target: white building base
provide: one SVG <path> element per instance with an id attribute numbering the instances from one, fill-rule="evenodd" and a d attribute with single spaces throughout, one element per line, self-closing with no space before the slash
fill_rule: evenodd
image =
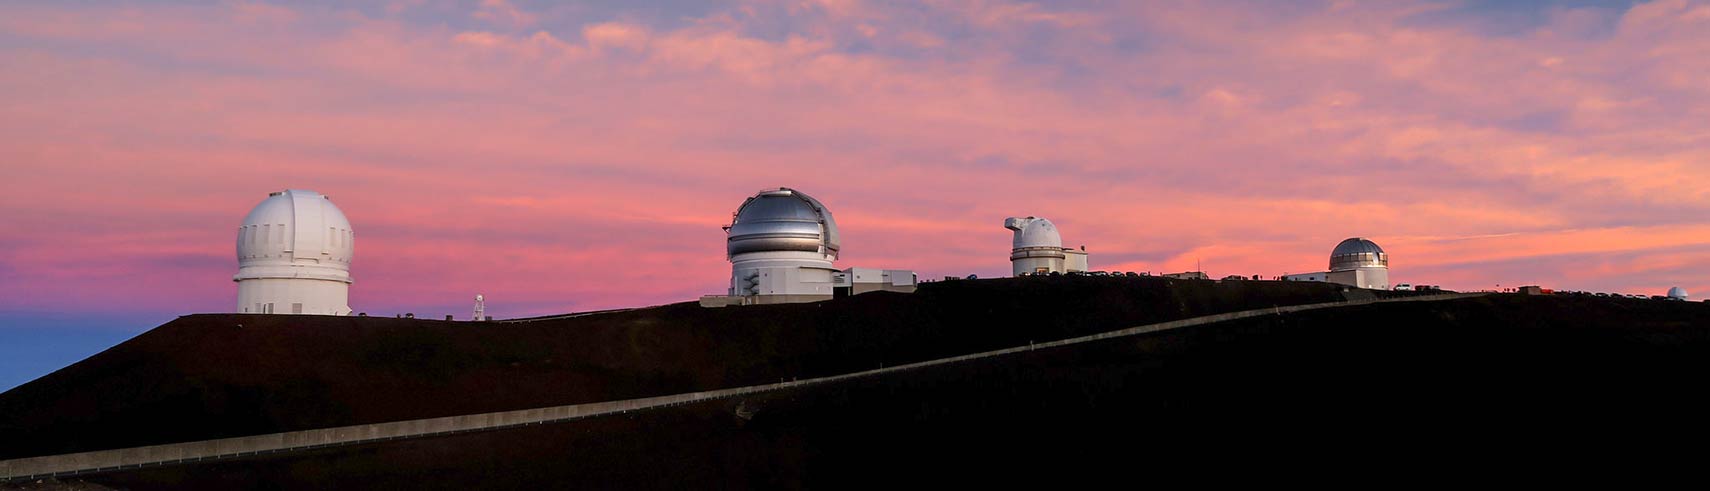
<path id="1" fill-rule="evenodd" d="M 333 280 L 314 280 L 298 278 L 252 278 L 238 281 L 238 303 L 241 313 L 333 315 L 351 315 L 351 308 L 347 305 L 349 283 Z"/>
<path id="2" fill-rule="evenodd" d="M 741 254 L 731 259 L 733 264 L 732 283 L 728 291 L 728 297 L 762 297 L 745 302 L 746 304 L 797 303 L 832 299 L 834 294 L 834 276 L 840 272 L 823 256 L 813 253 L 783 251 L 779 252 L 760 252 Z"/>
<path id="3" fill-rule="evenodd" d="M 1328 273 L 1328 282 L 1368 289 L 1389 290 L 1390 286 L 1386 268 L 1358 268 L 1353 270 L 1332 272 Z"/>

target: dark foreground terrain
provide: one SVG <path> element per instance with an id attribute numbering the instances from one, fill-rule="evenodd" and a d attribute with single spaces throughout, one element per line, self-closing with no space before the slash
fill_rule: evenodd
<path id="1" fill-rule="evenodd" d="M 1026 353 L 768 394 L 564 423 L 82 476 L 81 484 L 127 489 L 212 489 L 435 488 L 439 489 L 857 487 L 983 486 L 1128 487 L 1169 477 L 1207 482 L 1291 477 L 1330 482 L 1377 470 L 1391 483 L 1486 469 L 1525 473 L 1528 459 L 1557 459 L 1552 476 L 1605 466 L 1621 456 L 1658 450 L 1696 456 L 1710 412 L 1701 394 L 1710 368 L 1710 305 L 1644 300 L 1497 295 L 1453 301 L 1377 304 L 1263 317 Z M 1064 285 L 1112 300 L 1147 290 L 1254 288 L 1263 286 L 1111 281 Z M 991 333 L 960 332 L 979 341 L 933 350 L 1007 347 L 1002 336 L 1030 334 L 1023 321 L 981 317 L 994 325 Z M 854 354 L 838 360 L 803 360 L 777 347 L 765 352 L 807 370 L 870 369 Z M 1026 308 L 968 300 L 960 312 L 1026 312 Z M 968 283 L 941 290 L 1040 287 L 1006 280 Z M 843 345 L 789 345 L 836 359 Z M 1085 318 L 1112 326 L 1135 322 L 1096 312 Z M 1075 328 L 1050 323 L 1042 340 L 1064 337 Z M 872 303 L 905 305 L 918 296 L 873 297 Z M 1585 469 L 1564 468 L 1567 462 L 1593 462 Z M 760 315 L 728 308 L 717 315 Z M 1140 318 L 1145 309 L 1115 308 Z M 1077 318 L 1051 306 L 1055 318 Z M 1162 317 L 1181 317 L 1181 311 L 1155 312 Z M 902 350 L 931 357 L 930 349 Z M 954 320 L 955 315 L 915 313 Z"/>
<path id="2" fill-rule="evenodd" d="M 837 374 L 1099 332 L 1168 320 L 1246 309 L 1343 300 L 1342 287 L 1309 283 L 1176 281 L 1153 278 L 1027 278 L 933 283 L 914 294 L 876 293 L 822 303 L 714 309 L 684 304 L 574 318 L 515 323 L 478 323 L 367 317 L 208 314 L 184 316 L 83 361 L 0 395 L 0 459 L 672 394 Z"/>
<path id="3" fill-rule="evenodd" d="M 1700 394 L 1710 367 L 1710 308 L 1699 304 L 1508 296 L 1438 302 L 1384 304 L 1265 317 L 1028 353 L 736 400 L 712 402 L 566 423 L 82 477 L 90 483 L 130 489 L 223 488 L 670 488 L 999 486 L 1110 487 L 1171 477 L 1208 481 L 1292 478 L 1333 481 L 1376 470 L 1404 482 L 1485 468 L 1514 472 L 1527 459 L 1564 457 L 1607 465 L 1621 454 L 1661 449 L 1693 455 L 1693 447 L 1664 446 L 1701 436 L 1709 409 Z"/>

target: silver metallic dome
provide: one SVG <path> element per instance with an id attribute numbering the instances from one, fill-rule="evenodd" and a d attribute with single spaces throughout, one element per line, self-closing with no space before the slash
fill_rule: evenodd
<path id="1" fill-rule="evenodd" d="M 1682 288 L 1677 286 L 1670 289 L 1667 293 L 1667 297 L 1682 300 L 1689 298 L 1688 292 Z"/>
<path id="2" fill-rule="evenodd" d="M 1330 268 L 1331 272 L 1352 270 L 1362 267 L 1388 267 L 1388 257 L 1381 247 L 1368 239 L 1356 237 L 1347 239 L 1338 244 L 1333 251 L 1330 258 Z"/>
<path id="3" fill-rule="evenodd" d="M 780 252 L 795 251 L 820 253 L 836 259 L 840 246 L 838 230 L 831 213 L 822 203 L 804 193 L 788 188 L 779 188 L 760 192 L 746 201 L 735 213 L 732 224 L 727 229 L 727 252 L 729 256 L 755 252 Z"/>

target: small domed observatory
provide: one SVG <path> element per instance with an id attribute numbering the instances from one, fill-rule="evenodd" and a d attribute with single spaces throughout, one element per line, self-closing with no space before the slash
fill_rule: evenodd
<path id="1" fill-rule="evenodd" d="M 832 299 L 834 292 L 834 274 L 840 272 L 832 265 L 838 256 L 840 245 L 839 231 L 831 213 L 822 203 L 806 194 L 789 188 L 779 188 L 760 192 L 749 198 L 737 209 L 727 230 L 727 258 L 733 265 L 729 295 L 733 297 L 753 297 L 752 303 L 795 303 Z"/>
<path id="2" fill-rule="evenodd" d="M 354 247 L 354 235 L 348 218 L 325 196 L 309 190 L 287 190 L 272 193 L 248 213 L 238 231 L 236 247 L 240 271 L 232 278 L 238 285 L 238 313 L 344 315 L 352 313 L 348 303 L 349 286 L 353 281 L 349 273 Z"/>
<path id="3" fill-rule="evenodd" d="M 1329 282 L 1369 289 L 1379 289 L 1386 290 L 1390 288 L 1388 276 L 1388 256 L 1380 246 L 1365 238 L 1356 237 L 1344 240 L 1335 247 L 1330 257 L 1330 270 L 1327 276 Z"/>
<path id="4" fill-rule="evenodd" d="M 1280 278 L 1287 281 L 1301 281 L 1326 282 L 1371 289 L 1389 289 L 1388 266 L 1388 254 L 1373 241 L 1359 237 L 1342 240 L 1332 251 L 1329 261 L 1330 270 L 1326 272 L 1319 272 L 1285 275 Z"/>
<path id="5" fill-rule="evenodd" d="M 1048 219 L 1031 216 L 1005 218 L 1004 227 L 1014 232 L 1010 257 L 1013 275 L 1058 273 L 1082 271 L 1088 271 L 1087 254 L 1084 249 L 1063 248 L 1061 237 L 1055 225 Z"/>
<path id="6" fill-rule="evenodd" d="M 1684 301 L 1689 300 L 1689 295 L 1687 291 L 1680 287 L 1676 286 L 1668 290 L 1666 295 L 1668 299 L 1673 300 Z"/>

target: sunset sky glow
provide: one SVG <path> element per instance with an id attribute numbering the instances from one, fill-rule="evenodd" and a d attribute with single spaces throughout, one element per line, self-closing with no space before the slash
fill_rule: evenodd
<path id="1" fill-rule="evenodd" d="M 67 360 L 0 364 L 0 390 L 109 346 L 55 336 L 56 329 L 139 332 L 181 314 L 232 310 L 235 232 L 245 213 L 273 191 L 300 187 L 329 195 L 358 231 L 351 306 L 374 315 L 468 316 L 471 296 L 484 292 L 492 315 L 507 317 L 677 302 L 724 290 L 729 273 L 721 227 L 745 197 L 766 187 L 797 187 L 827 203 L 843 229 L 843 266 L 916 269 L 924 277 L 1008 274 L 1006 215 L 1040 215 L 1057 222 L 1068 245 L 1087 245 L 1093 269 L 1174 272 L 1202 265 L 1212 276 L 1321 271 L 1333 246 L 1347 236 L 1369 236 L 1392 254 L 1392 281 L 1470 290 L 1520 285 L 1660 295 L 1672 285 L 1709 295 L 1710 291 L 1710 2 L 1325 1 L 1271 2 L 748 1 L 576 2 L 403 0 L 354 6 L 348 2 L 9 2 L 0 8 L 0 310 L 0 355 L 52 344 L 76 346 Z"/>

